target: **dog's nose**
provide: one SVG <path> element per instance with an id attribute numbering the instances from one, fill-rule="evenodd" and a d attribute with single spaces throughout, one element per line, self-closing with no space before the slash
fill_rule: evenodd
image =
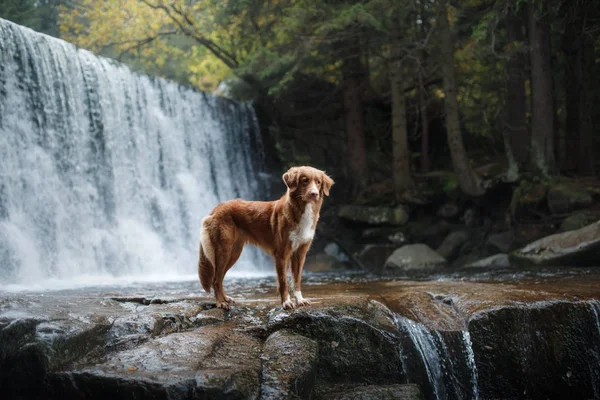
<path id="1" fill-rule="evenodd" d="M 310 192 L 309 191 L 309 195 L 313 198 L 318 199 L 319 194 L 318 191 L 314 191 L 314 190 Z"/>

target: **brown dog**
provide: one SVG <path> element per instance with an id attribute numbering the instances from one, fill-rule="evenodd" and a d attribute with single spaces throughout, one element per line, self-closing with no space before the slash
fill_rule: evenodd
<path id="1" fill-rule="evenodd" d="M 237 199 L 218 204 L 202 222 L 202 229 L 198 269 L 201 285 L 208 294 L 213 287 L 218 308 L 229 309 L 233 299 L 226 295 L 223 286 L 223 280 L 226 273 L 237 261 L 245 244 L 250 243 L 259 247 L 274 258 L 278 280 L 278 289 L 283 307 L 287 309 L 296 307 L 289 297 L 286 275 L 290 260 L 294 287 L 294 295 L 297 306 L 307 305 L 311 303 L 302 297 L 301 288 L 301 276 L 306 255 L 312 241 L 324 196 L 328 196 L 334 181 L 322 171 L 311 167 L 304 166 L 290 168 L 282 177 L 288 189 L 279 200 L 269 202 L 247 201 Z"/>

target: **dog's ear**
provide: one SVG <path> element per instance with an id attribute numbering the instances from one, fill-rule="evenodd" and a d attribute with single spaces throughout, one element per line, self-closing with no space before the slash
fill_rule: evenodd
<path id="1" fill-rule="evenodd" d="M 296 168 L 292 167 L 285 173 L 282 175 L 283 180 L 290 191 L 290 192 L 294 192 L 298 187 L 298 172 Z"/>
<path id="2" fill-rule="evenodd" d="M 323 193 L 327 196 L 329 196 L 330 189 L 331 187 L 334 183 L 333 179 L 331 179 L 328 175 L 323 172 L 322 175 L 322 189 Z"/>

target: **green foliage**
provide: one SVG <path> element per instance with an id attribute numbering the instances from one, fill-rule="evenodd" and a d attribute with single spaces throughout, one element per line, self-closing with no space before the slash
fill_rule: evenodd
<path id="1" fill-rule="evenodd" d="M 0 17 L 21 25 L 32 27 L 39 25 L 40 16 L 36 7 L 37 0 L 0 0 Z"/>
<path id="2" fill-rule="evenodd" d="M 21 25 L 26 26 L 35 30 L 41 32 L 55 36 L 58 36 L 57 16 L 58 16 L 58 7 L 63 0 L 0 0 L 0 17 Z"/>

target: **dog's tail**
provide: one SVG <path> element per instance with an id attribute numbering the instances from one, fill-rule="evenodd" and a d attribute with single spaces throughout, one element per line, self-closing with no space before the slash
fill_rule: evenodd
<path id="1" fill-rule="evenodd" d="M 213 284 L 215 273 L 215 254 L 212 239 L 210 235 L 210 229 L 206 228 L 211 218 L 210 216 L 203 219 L 202 224 L 200 247 L 199 252 L 198 273 L 202 287 L 209 294 Z"/>

